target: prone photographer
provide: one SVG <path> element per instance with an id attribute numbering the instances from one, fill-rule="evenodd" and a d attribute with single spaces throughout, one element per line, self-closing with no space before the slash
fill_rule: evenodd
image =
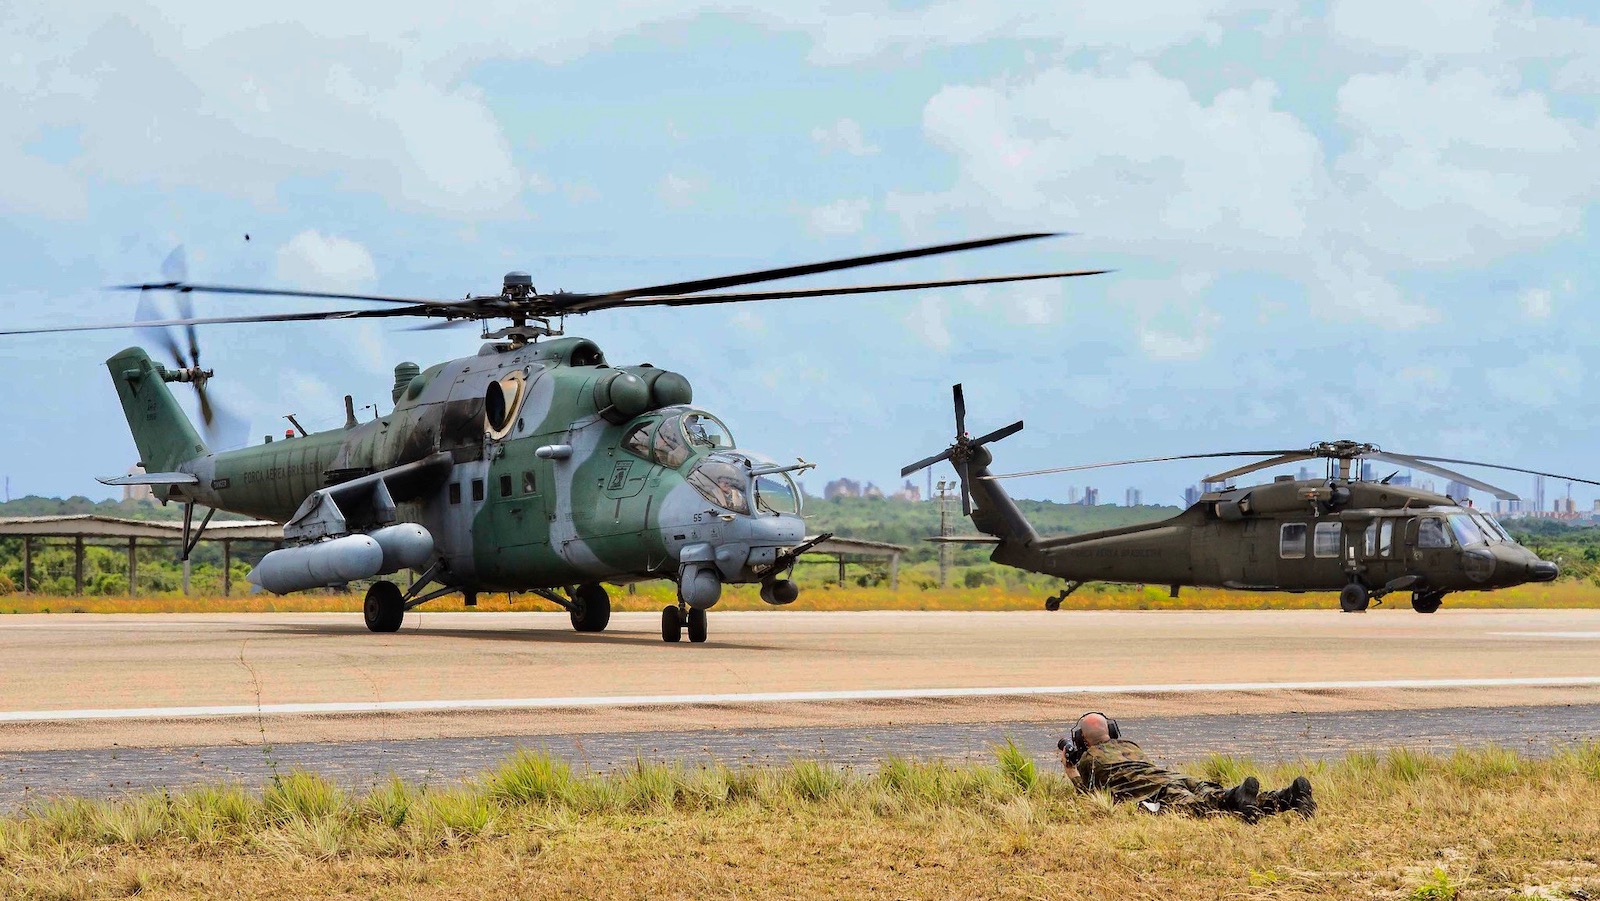
<path id="1" fill-rule="evenodd" d="M 1107 790 L 1115 800 L 1136 802 L 1150 812 L 1174 812 L 1199 816 L 1227 814 L 1252 822 L 1262 816 L 1295 811 L 1309 818 L 1316 808 L 1309 779 L 1300 775 L 1286 788 L 1274 791 L 1260 791 L 1259 782 L 1253 775 L 1232 788 L 1172 771 L 1154 764 L 1135 742 L 1122 738 L 1118 722 L 1097 711 L 1081 715 L 1070 734 L 1057 742 L 1067 774 L 1081 791 Z"/>

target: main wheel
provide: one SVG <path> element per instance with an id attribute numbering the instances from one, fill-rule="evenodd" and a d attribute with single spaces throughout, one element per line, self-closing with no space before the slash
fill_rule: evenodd
<path id="1" fill-rule="evenodd" d="M 688 638 L 691 643 L 702 643 L 706 641 L 708 633 L 707 614 L 704 609 L 696 608 L 690 608 L 688 612 L 687 623 Z"/>
<path id="2" fill-rule="evenodd" d="M 1441 607 L 1443 595 L 1430 592 L 1413 592 L 1412 597 L 1412 605 L 1414 610 L 1419 613 L 1428 614 L 1435 613 Z"/>
<path id="3" fill-rule="evenodd" d="M 1340 595 L 1340 603 L 1342 612 L 1363 612 L 1368 609 L 1370 598 L 1368 590 L 1361 584 L 1353 582 L 1342 588 Z"/>
<path id="4" fill-rule="evenodd" d="M 670 605 L 663 608 L 661 629 L 663 642 L 675 643 L 681 640 L 684 622 L 678 607 L 674 605 Z"/>
<path id="5" fill-rule="evenodd" d="M 390 633 L 398 631 L 403 621 L 405 610 L 402 593 L 394 583 L 386 581 L 376 581 L 368 590 L 364 599 L 363 612 L 366 625 L 370 631 L 377 633 Z"/>
<path id="6" fill-rule="evenodd" d="M 589 583 L 579 586 L 573 593 L 571 599 L 570 618 L 574 629 L 579 632 L 599 632 L 604 630 L 608 624 L 611 611 L 608 593 L 599 583 Z"/>

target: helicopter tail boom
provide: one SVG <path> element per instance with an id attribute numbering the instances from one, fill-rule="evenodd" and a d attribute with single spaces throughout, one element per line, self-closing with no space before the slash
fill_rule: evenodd
<path id="1" fill-rule="evenodd" d="M 119 397 L 143 467 L 151 473 L 175 471 L 181 464 L 210 452 L 168 387 L 162 371 L 140 347 L 129 347 L 109 359 L 106 364 Z"/>

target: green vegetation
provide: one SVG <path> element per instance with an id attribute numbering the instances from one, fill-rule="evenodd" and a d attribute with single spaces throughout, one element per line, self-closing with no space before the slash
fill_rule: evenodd
<path id="1" fill-rule="evenodd" d="M 1056 767 L 1037 768 L 1009 742 L 988 766 L 888 758 L 872 771 L 855 771 L 805 759 L 777 769 L 635 763 L 608 774 L 581 772 L 544 754 L 524 751 L 475 779 L 447 785 L 414 785 L 395 778 L 355 793 L 311 772 L 289 772 L 254 793 L 232 784 L 95 801 L 69 798 L 40 802 L 0 822 L 0 897 L 19 899 L 269 897 L 979 897 L 1244 897 L 1449 899 L 1471 897 L 1581 897 L 1600 889 L 1600 745 L 1575 745 L 1540 760 L 1493 747 L 1444 755 L 1365 752 L 1337 760 L 1270 767 L 1233 757 L 1199 761 L 1191 772 L 1233 780 L 1251 774 L 1274 787 L 1305 771 L 1317 787 L 1320 814 L 1309 820 L 1284 815 L 1251 826 L 1235 819 L 1154 816 L 1100 794 L 1079 795 Z"/>

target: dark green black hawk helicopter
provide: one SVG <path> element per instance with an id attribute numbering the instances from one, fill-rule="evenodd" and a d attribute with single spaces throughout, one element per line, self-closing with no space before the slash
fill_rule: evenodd
<path id="1" fill-rule="evenodd" d="M 966 432 L 963 387 L 953 386 L 957 439 L 949 449 L 904 468 L 903 476 L 948 459 L 960 477 L 963 507 L 984 537 L 934 540 L 995 544 L 994 562 L 1066 579 L 1067 587 L 1045 604 L 1056 611 L 1068 595 L 1090 581 L 1169 585 L 1175 596 L 1181 586 L 1296 592 L 1339 591 L 1341 610 L 1359 613 L 1391 592 L 1409 591 L 1415 611 L 1433 614 L 1450 591 L 1487 590 L 1556 579 L 1559 567 L 1518 544 L 1493 517 L 1445 495 L 1381 481 L 1362 481 L 1359 460 L 1376 460 L 1450 479 L 1510 501 L 1517 495 L 1439 465 L 1470 465 L 1593 484 L 1600 482 L 1474 461 L 1402 454 L 1347 440 L 1318 443 L 1305 448 L 1179 455 L 1002 474 L 991 473 L 992 454 L 986 445 L 1022 430 L 1022 421 L 973 439 Z M 1179 515 L 1157 522 L 1058 537 L 1040 537 L 998 482 L 1003 479 L 1145 463 L 1232 457 L 1267 457 L 1203 479 L 1219 485 L 1269 467 L 1323 458 L 1328 466 L 1324 479 L 1300 480 L 1281 475 L 1271 483 L 1209 491 Z"/>
<path id="2" fill-rule="evenodd" d="M 408 591 L 380 578 L 366 592 L 365 623 L 374 632 L 396 632 L 407 609 L 457 591 L 472 605 L 481 591 L 532 592 L 567 610 L 576 631 L 599 632 L 609 622 L 610 602 L 603 584 L 663 578 L 677 582 L 678 603 L 662 610 L 662 639 L 705 641 L 706 615 L 727 583 L 761 583 L 761 598 L 774 605 L 793 603 L 799 591 L 789 576 L 800 554 L 829 536 L 805 537 L 800 493 L 790 475 L 813 464 L 782 463 L 737 445 L 723 421 L 695 403 L 686 377 L 648 364 L 614 367 L 592 341 L 563 335 L 563 317 L 606 310 L 838 296 L 1073 277 L 1104 271 L 1075 271 L 887 284 L 725 293 L 721 289 L 1049 237 L 1021 234 L 595 294 L 538 292 L 525 272 L 508 273 L 498 294 L 444 300 L 197 284 L 184 278 L 181 254 L 169 259 L 165 282 L 119 286 L 144 293 L 136 323 L 0 331 L 0 335 L 136 328 L 151 329 L 176 363 L 169 369 L 135 346 L 106 361 L 146 474 L 100 480 L 107 485 L 149 485 L 161 500 L 185 505 L 185 554 L 218 509 L 284 522 L 285 547 L 266 554 L 249 579 L 278 594 L 410 571 L 421 574 Z M 206 394 L 213 371 L 200 367 L 198 325 L 421 317 L 433 327 L 482 322 L 485 342 L 476 354 L 425 368 L 406 362 L 396 366 L 391 412 L 359 424 L 347 396 L 345 427 L 234 450 L 213 450 L 186 417 L 167 385 L 185 381 L 198 389 L 201 418 L 212 441 L 233 421 Z M 369 306 L 327 311 L 196 317 L 189 300 L 196 293 L 357 301 Z M 149 292 L 172 292 L 178 301 L 176 318 L 150 316 Z M 209 509 L 195 531 L 192 519 L 196 505 Z M 510 325 L 490 331 L 493 319 Z"/>

